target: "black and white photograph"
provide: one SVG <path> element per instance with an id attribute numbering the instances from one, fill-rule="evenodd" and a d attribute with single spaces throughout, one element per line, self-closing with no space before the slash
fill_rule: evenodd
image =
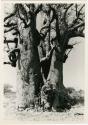
<path id="1" fill-rule="evenodd" d="M 23 121 L 33 121 L 37 122 L 42 121 L 42 123 L 46 121 L 55 122 L 83 122 L 85 113 L 84 111 L 85 97 L 84 92 L 85 94 L 85 3 L 63 3 L 59 2 L 55 3 L 37 2 L 30 3 L 26 2 L 20 2 L 16 3 L 12 2 L 8 2 L 3 4 L 3 35 L 3 51 L 4 55 L 3 60 L 3 99 L 4 119 L 8 121 L 12 120 L 17 121 L 25 122 Z"/>

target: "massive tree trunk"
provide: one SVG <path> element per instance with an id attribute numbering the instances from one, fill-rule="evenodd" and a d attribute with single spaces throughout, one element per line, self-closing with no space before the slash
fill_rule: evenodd
<path id="1" fill-rule="evenodd" d="M 60 59 L 60 57 L 61 55 L 54 50 L 51 61 L 50 72 L 49 70 L 48 81 L 49 79 L 51 84 L 55 84 L 57 88 L 58 89 L 63 88 L 63 63 Z"/>
<path id="2" fill-rule="evenodd" d="M 60 91 L 61 93 L 64 89 L 63 82 L 63 61 L 61 59 L 61 54 L 57 52 L 54 50 L 52 57 L 51 63 L 50 70 L 48 77 L 49 84 L 50 83 L 53 87 L 55 96 L 54 97 L 53 107 L 57 110 L 58 108 L 61 104 L 60 99 L 59 101 L 59 97 Z"/>
<path id="3" fill-rule="evenodd" d="M 20 49 L 20 57 L 18 61 L 19 62 L 20 62 L 18 66 L 19 70 L 18 71 L 18 80 L 19 78 L 17 87 L 18 91 L 17 94 L 18 98 L 18 102 L 19 108 L 23 108 L 26 109 L 24 108 L 31 106 L 29 105 L 34 105 L 35 96 L 36 97 L 38 97 L 40 93 L 41 88 L 43 84 L 43 81 L 40 68 L 40 63 L 38 51 L 37 45 L 36 32 L 37 32 L 36 29 L 35 25 L 36 24 L 32 23 L 36 21 L 31 21 L 31 25 L 29 25 L 29 26 L 25 28 L 23 27 L 19 28 L 20 32 L 20 42 L 19 46 L 21 46 Z M 19 27 L 20 27 L 22 23 L 20 23 Z"/>

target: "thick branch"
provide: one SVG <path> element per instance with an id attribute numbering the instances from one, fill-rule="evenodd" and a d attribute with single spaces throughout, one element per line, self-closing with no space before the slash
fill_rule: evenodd
<path id="1" fill-rule="evenodd" d="M 66 50 L 66 47 L 68 44 L 70 38 L 75 37 L 84 37 L 83 31 L 82 30 L 80 31 L 77 29 L 84 26 L 84 23 L 80 23 L 82 24 L 79 24 L 75 26 L 68 31 L 67 32 L 69 33 L 65 33 L 64 41 L 63 48 L 63 54 Z"/>
<path id="2" fill-rule="evenodd" d="M 82 32 L 73 32 L 71 36 L 72 37 L 85 37 L 84 33 Z"/>

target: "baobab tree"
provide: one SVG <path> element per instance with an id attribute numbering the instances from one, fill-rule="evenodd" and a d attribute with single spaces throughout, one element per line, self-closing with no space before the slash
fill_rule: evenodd
<path id="1" fill-rule="evenodd" d="M 14 42 L 16 47 L 12 49 L 14 50 L 9 51 L 9 54 L 10 64 L 15 67 L 17 66 L 18 71 L 18 76 L 19 78 L 17 86 L 18 90 L 17 95 L 19 96 L 18 100 L 19 104 L 18 108 L 24 109 L 30 106 L 30 105 L 34 105 L 36 97 L 37 98 L 41 98 L 40 102 L 44 104 L 48 103 L 48 109 L 51 109 L 52 107 L 57 110 L 60 108 L 65 108 L 69 106 L 70 98 L 63 83 L 63 63 L 65 63 L 68 57 L 68 55 L 71 50 L 74 46 L 76 44 L 69 44 L 69 40 L 73 37 L 84 37 L 84 27 L 85 23 L 84 18 L 84 5 L 82 4 L 38 4 L 14 4 L 13 7 L 13 12 L 8 14 L 4 19 L 5 24 L 4 25 L 5 28 L 4 33 L 13 32 L 13 34 L 17 37 L 13 40 L 7 40 L 5 37 L 4 43 L 10 43 Z M 37 23 L 37 17 L 39 13 L 40 13 L 44 19 L 42 23 L 42 26 L 39 31 L 36 27 Z"/>

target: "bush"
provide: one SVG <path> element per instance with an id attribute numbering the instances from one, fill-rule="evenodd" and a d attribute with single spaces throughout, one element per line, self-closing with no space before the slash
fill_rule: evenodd
<path id="1" fill-rule="evenodd" d="M 71 99 L 71 103 L 72 105 L 79 104 L 79 103 L 84 104 L 84 91 L 82 90 L 77 91 L 73 88 L 67 88 L 68 94 L 69 95 Z"/>

